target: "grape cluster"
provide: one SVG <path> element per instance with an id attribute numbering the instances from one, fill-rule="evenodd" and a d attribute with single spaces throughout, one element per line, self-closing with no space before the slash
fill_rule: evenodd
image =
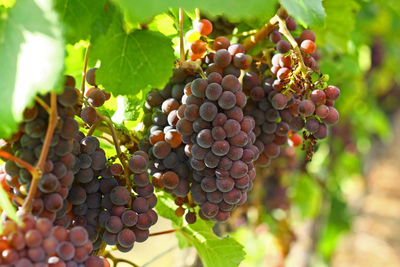
<path id="1" fill-rule="evenodd" d="M 190 159 L 190 164 L 193 171 L 193 182 L 191 186 L 191 195 L 195 203 L 200 206 L 199 214 L 202 218 L 223 221 L 228 219 L 232 210 L 246 201 L 247 191 L 251 189 L 255 173 L 253 162 L 258 157 L 259 149 L 253 144 L 256 138 L 253 130 L 255 126 L 254 119 L 250 116 L 244 116 L 242 109 L 246 104 L 246 96 L 242 91 L 242 86 L 238 78 L 241 68 L 247 68 L 244 48 L 238 44 L 230 45 L 229 40 L 224 37 L 219 37 L 215 40 L 214 47 L 217 52 L 208 58 L 209 62 L 206 69 L 207 79 L 198 78 L 186 85 L 182 103 L 178 110 L 178 121 L 176 127 L 186 145 L 185 152 Z M 238 59 L 245 59 L 244 62 Z"/>
<path id="2" fill-rule="evenodd" d="M 105 102 L 107 100 L 112 96 L 107 92 L 103 89 L 99 89 L 96 83 L 96 72 L 97 68 L 92 68 L 87 71 L 86 76 L 86 80 L 88 84 L 94 86 L 88 89 L 85 93 L 89 105 L 82 109 L 80 115 L 83 121 L 90 125 L 95 124 L 98 120 L 97 112 L 95 108 L 102 106 Z"/>
<path id="3" fill-rule="evenodd" d="M 88 266 L 92 267 L 103 266 L 110 266 L 104 258 L 89 255 L 93 250 L 92 242 L 88 238 L 88 233 L 84 228 L 79 226 L 69 229 L 59 226 L 54 226 L 52 222 L 46 218 L 35 219 L 33 215 L 24 213 L 19 215 L 24 225 L 20 227 L 13 221 L 7 220 L 2 222 L 4 227 L 2 235 L 0 237 L 0 266 L 7 266 L 23 267 L 32 266 Z"/>
<path id="4" fill-rule="evenodd" d="M 77 162 L 73 152 L 79 144 L 75 141 L 74 137 L 78 134 L 79 126 L 77 122 L 74 118 L 75 112 L 75 106 L 78 100 L 78 95 L 74 88 L 75 84 L 65 85 L 63 93 L 57 96 L 57 103 L 58 121 L 51 142 L 43 173 L 40 179 L 35 197 L 32 204 L 32 214 L 36 216 L 48 218 L 52 221 L 63 216 L 68 208 L 67 198 L 69 189 L 74 179 Z M 24 120 L 20 137 L 9 148 L 9 152 L 28 163 L 34 166 L 38 161 L 41 153 L 48 124 L 49 116 L 46 110 L 40 104 L 35 104 L 32 108 L 26 109 L 24 113 Z M 32 179 L 31 173 L 14 161 L 8 160 L 5 165 L 5 169 L 7 173 L 6 180 L 7 184 L 12 188 L 12 193 L 24 199 L 29 189 Z M 50 106 L 50 96 L 48 95 L 41 99 Z M 18 206 L 17 202 L 13 203 Z"/>
<path id="5" fill-rule="evenodd" d="M 83 229 L 91 248 L 85 257 L 101 248 L 103 242 L 109 245 L 116 245 L 120 251 L 126 252 L 133 248 L 134 241 L 143 242 L 149 237 L 149 227 L 157 222 L 158 217 L 154 210 L 157 200 L 153 193 L 154 189 L 146 172 L 148 161 L 147 154 L 138 150 L 129 161 L 129 169 L 125 171 L 119 163 L 109 164 L 104 151 L 100 146 L 99 140 L 93 136 L 86 136 L 79 130 L 78 123 L 74 118 L 78 105 L 79 92 L 74 88 L 75 83 L 72 77 L 67 77 L 65 91 L 57 97 L 58 121 L 52 139 L 42 175 L 39 180 L 38 189 L 32 203 L 31 216 L 49 221 L 53 226 L 73 233 L 77 229 Z M 49 118 L 48 113 L 38 104 L 24 112 L 24 121 L 21 132 L 7 145 L 9 152 L 32 165 L 36 164 L 40 155 Z M 26 197 L 31 181 L 30 173 L 24 168 L 10 160 L 0 170 L 0 180 L 15 194 L 22 199 Z M 132 193 L 126 186 L 126 177 L 131 175 L 134 184 Z M 49 105 L 49 96 L 41 98 Z M 15 206 L 21 203 L 13 199 Z M 93 105 L 88 96 L 88 101 Z"/>
<path id="6" fill-rule="evenodd" d="M 269 165 L 270 159 L 279 157 L 280 147 L 288 142 L 296 147 L 302 143 L 302 136 L 297 133 L 305 129 L 303 137 L 310 140 L 311 150 L 316 139 L 323 139 L 327 137 L 328 133 L 327 125 L 333 125 L 339 120 L 339 114 L 333 106 L 340 94 L 340 90 L 334 86 L 326 84 L 326 75 L 319 75 L 317 80 L 313 81 L 310 75 L 302 76 L 297 69 L 301 66 L 298 57 L 287 41 L 282 39 L 282 35 L 276 30 L 270 33 L 270 41 L 275 43 L 278 51 L 272 58 L 272 65 L 271 70 L 273 77 L 261 77 L 253 72 L 247 72 L 243 79 L 243 86 L 250 99 L 245 109 L 245 114 L 253 116 L 256 122 L 255 133 L 257 137 L 256 145 L 263 151 L 256 163 L 261 166 Z M 296 39 L 300 46 L 305 65 L 316 71 L 318 67 L 315 52 L 315 35 L 311 30 L 306 30 Z M 295 30 L 297 26 L 292 19 L 288 19 L 286 23 L 289 30 Z M 308 151 L 311 155 L 313 151 Z"/>
<path id="7" fill-rule="evenodd" d="M 189 83 L 196 77 L 187 73 L 182 69 L 175 69 L 169 84 L 162 90 L 155 89 L 149 92 L 146 97 L 145 109 L 146 113 L 144 120 L 144 124 L 148 130 L 148 138 L 140 140 L 139 147 L 141 150 L 148 151 L 150 160 L 149 172 L 153 177 L 152 181 L 155 187 L 163 190 L 169 193 L 173 194 L 176 203 L 182 207 L 184 203 L 188 203 L 187 195 L 190 190 L 190 184 L 192 180 L 192 171 L 188 162 L 188 158 L 185 154 L 181 136 L 176 129 L 176 125 L 178 120 L 178 110 L 181 105 L 181 99 L 184 93 L 185 84 Z M 183 216 L 185 210 L 182 208 L 183 212 L 177 212 L 178 215 Z"/>
<path id="8" fill-rule="evenodd" d="M 135 183 L 134 191 L 138 194 L 134 197 L 125 186 L 124 171 L 120 164 L 116 163 L 106 167 L 107 160 L 103 151 L 100 147 L 100 142 L 96 137 L 90 136 L 85 137 L 81 132 L 76 138 L 80 145 L 80 149 L 76 155 L 79 160 L 79 170 L 75 176 L 74 182 L 69 192 L 68 200 L 72 207 L 71 212 L 54 223 L 65 227 L 76 226 L 83 226 L 89 232 L 89 238 L 93 243 L 95 250 L 99 249 L 103 241 L 109 245 L 116 245 L 120 251 L 126 252 L 131 250 L 135 241 L 142 242 L 146 240 L 149 234 L 148 228 L 157 222 L 157 215 L 153 209 L 157 201 L 153 191 L 153 187 L 149 180 L 149 176 L 145 171 L 148 159 L 146 153 L 138 151 L 129 161 L 130 171 L 134 173 L 133 179 Z"/>
<path id="9" fill-rule="evenodd" d="M 118 180 L 111 177 L 100 179 L 100 189 L 104 195 L 103 200 L 107 200 L 102 205 L 104 208 L 100 213 L 98 218 L 100 226 L 104 229 L 102 236 L 103 241 L 109 245 L 116 245 L 120 252 L 129 252 L 133 247 L 135 242 L 144 242 L 149 237 L 149 228 L 157 222 L 158 218 L 157 214 L 153 209 L 158 201 L 153 193 L 153 185 L 150 183 L 149 176 L 145 171 L 148 164 L 148 155 L 142 151 L 137 151 L 129 160 L 129 168 L 133 175 L 134 186 L 133 190 L 137 195 L 132 195 L 127 188 L 119 184 Z M 110 167 L 110 171 L 112 175 L 121 175 L 122 166 L 115 164 Z"/>

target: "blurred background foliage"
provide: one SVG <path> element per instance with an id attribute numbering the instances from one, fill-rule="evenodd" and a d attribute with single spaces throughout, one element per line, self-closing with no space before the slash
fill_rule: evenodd
<path id="1" fill-rule="evenodd" d="M 287 188 L 287 196 L 290 200 L 290 207 L 271 209 L 264 214 L 263 221 L 269 231 L 262 231 L 259 224 L 254 224 L 257 230 L 265 234 L 255 234 L 251 228 L 239 228 L 234 235 L 246 246 L 247 257 L 244 266 L 283 266 L 283 261 L 289 266 L 330 266 L 331 258 L 340 243 L 341 238 L 351 229 L 356 210 L 351 207 L 359 193 L 365 189 L 365 174 L 370 168 L 368 159 L 375 156 L 373 146 L 381 146 L 387 144 L 395 137 L 392 133 L 392 116 L 399 107 L 400 99 L 398 66 L 400 61 L 400 2 L 396 0 L 388 1 L 375 0 L 343 1 L 327 0 L 322 2 L 327 14 L 324 26 L 311 27 L 317 34 L 317 43 L 321 57 L 319 62 L 322 73 L 328 73 L 330 77 L 329 83 L 337 85 L 341 90 L 341 96 L 337 104 L 340 115 L 340 122 L 332 128 L 328 139 L 320 142 L 312 160 L 308 165 L 303 165 L 304 154 L 298 153 L 295 160 L 304 167 L 288 172 L 281 176 L 275 188 Z M 301 242 L 301 233 L 288 243 L 287 235 L 297 228 L 304 232 L 308 241 L 304 263 L 293 250 L 295 242 Z M 284 227 L 290 218 L 290 225 L 286 232 L 279 228 Z M 265 255 L 265 251 L 275 251 L 274 257 Z M 286 197 L 277 195 L 281 202 Z M 290 255 L 285 254 L 291 249 Z"/>

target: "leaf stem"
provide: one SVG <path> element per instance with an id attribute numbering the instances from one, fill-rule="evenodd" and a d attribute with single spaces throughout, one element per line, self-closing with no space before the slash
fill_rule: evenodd
<path id="1" fill-rule="evenodd" d="M 26 211 L 30 210 L 31 203 L 36 193 L 37 188 L 41 175 L 43 171 L 45 162 L 47 157 L 51 142 L 54 132 L 58 119 L 57 110 L 57 97 L 55 93 L 51 93 L 50 98 L 51 96 L 51 111 L 49 115 L 49 121 L 44 141 L 40 156 L 35 168 L 38 171 L 39 175 L 32 175 L 32 179 L 28 194 L 28 195 L 22 208 Z"/>

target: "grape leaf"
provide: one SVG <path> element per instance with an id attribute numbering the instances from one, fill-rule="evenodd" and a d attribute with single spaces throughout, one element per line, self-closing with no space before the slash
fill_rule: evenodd
<path id="1" fill-rule="evenodd" d="M 322 25 L 324 21 L 326 15 L 324 9 L 322 5 L 322 0 L 280 0 L 282 6 L 286 9 L 288 13 L 292 16 L 299 22 L 305 26 Z"/>
<path id="2" fill-rule="evenodd" d="M 94 23 L 98 18 L 104 17 L 106 0 L 78 0 L 74 1 L 64 0 L 55 0 L 55 8 L 59 14 L 61 19 L 65 23 L 66 27 L 66 41 L 72 44 L 80 40 L 85 40 L 89 38 L 91 34 L 91 30 Z"/>
<path id="3" fill-rule="evenodd" d="M 346 52 L 347 47 L 347 43 L 350 38 L 350 33 L 354 30 L 355 24 L 355 16 L 359 7 L 358 3 L 353 0 L 326 0 L 322 3 L 326 11 L 326 18 L 324 27 L 317 27 L 313 29 L 318 37 L 318 42 L 328 45 Z"/>
<path id="4" fill-rule="evenodd" d="M 197 1 L 162 0 L 133 1 L 127 0 L 112 0 L 117 4 L 126 12 L 130 21 L 142 23 L 148 22 L 153 16 L 166 11 L 170 8 L 177 8 L 181 7 L 187 10 L 194 10 L 195 8 L 199 8 L 207 14 L 212 16 L 223 15 L 228 18 L 233 20 L 261 18 L 268 19 L 268 16 L 272 14 L 276 7 L 277 0 L 272 0 L 268 1 L 262 0 L 237 0 L 233 1 L 223 0 L 205 0 L 201 2 L 201 6 Z"/>
<path id="5" fill-rule="evenodd" d="M 53 4 L 53 0 L 20 0 L 10 9 L 6 11 L 1 11 L 0 26 L 0 60 L 2 63 L 0 67 L 0 98 L 4 101 L 0 108 L 0 138 L 6 138 L 17 130 L 17 124 L 22 118 L 22 112 L 27 105 L 33 102 L 34 96 L 38 93 L 46 93 L 58 87 L 61 80 L 61 72 L 62 74 L 64 54 L 64 44 L 60 25 L 57 14 L 52 8 Z"/>
<path id="6" fill-rule="evenodd" d="M 199 216 L 194 224 L 185 224 L 183 218 L 177 217 L 174 211 L 177 206 L 175 204 L 172 198 L 165 194 L 159 196 L 156 208 L 159 215 L 171 220 L 177 230 L 177 235 L 180 247 L 190 246 L 194 246 L 199 254 L 204 266 L 223 267 L 234 266 L 238 266 L 245 256 L 243 246 L 234 239 L 228 236 L 221 238 L 215 235 L 212 229 L 214 222 L 201 220 Z"/>
<path id="7" fill-rule="evenodd" d="M 98 38 L 94 41 L 91 55 L 96 58 L 100 59 L 101 65 L 97 72 L 96 80 L 101 84 L 110 92 L 114 95 L 135 95 L 149 86 L 162 88 L 167 82 L 172 73 L 175 60 L 171 40 L 160 33 L 146 30 L 137 30 L 129 34 L 125 33 L 120 22 L 114 21 L 105 35 Z"/>
<path id="8" fill-rule="evenodd" d="M 158 31 L 162 33 L 167 36 L 176 35 L 178 32 L 175 26 L 175 21 L 173 17 L 169 15 L 164 13 L 164 14 L 157 15 L 149 25 L 149 29 L 154 31 Z"/>

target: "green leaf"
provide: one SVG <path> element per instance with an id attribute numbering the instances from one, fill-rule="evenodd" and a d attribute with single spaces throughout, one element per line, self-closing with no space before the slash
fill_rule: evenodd
<path id="1" fill-rule="evenodd" d="M 280 0 L 282 5 L 293 18 L 305 26 L 322 25 L 324 21 L 326 15 L 324 9 L 322 5 L 322 0 Z"/>
<path id="2" fill-rule="evenodd" d="M 53 1 L 49 0 L 20 0 L 9 10 L 1 12 L 0 27 L 0 60 L 2 63 L 0 67 L 0 98 L 4 101 L 0 108 L 0 137 L 5 138 L 9 137 L 13 132 L 17 130 L 17 124 L 22 118 L 22 112 L 27 105 L 33 102 L 34 96 L 38 93 L 44 94 L 58 87 L 61 80 L 61 75 L 63 67 L 64 53 L 64 44 L 62 36 L 61 29 L 57 14 L 53 9 Z"/>
<path id="3" fill-rule="evenodd" d="M 121 123 L 125 121 L 136 121 L 142 114 L 143 116 L 143 105 L 145 101 L 145 97 L 141 95 L 145 93 L 141 91 L 138 95 L 141 97 L 136 96 L 132 97 L 120 96 L 117 97 L 118 107 L 115 113 L 112 118 L 114 122 Z M 147 93 L 148 89 L 146 92 Z"/>
<path id="4" fill-rule="evenodd" d="M 351 36 L 350 35 L 354 29 L 355 25 L 357 11 L 359 7 L 358 3 L 354 0 L 325 0 L 323 3 L 326 13 L 325 25 L 322 27 L 317 27 L 313 29 L 318 37 L 317 36 L 317 41 L 321 43 L 343 51 L 347 51 L 347 43 Z"/>
<path id="5" fill-rule="evenodd" d="M 167 36 L 176 35 L 178 32 L 175 26 L 175 19 L 171 16 L 167 14 L 159 14 L 161 15 L 157 15 L 149 25 L 149 29 L 154 31 L 158 31 Z"/>
<path id="6" fill-rule="evenodd" d="M 117 4 L 127 13 L 130 21 L 142 23 L 148 22 L 152 17 L 160 13 L 166 12 L 170 8 L 183 8 L 189 11 L 192 11 L 196 8 L 200 8 L 200 11 L 212 16 L 222 15 L 233 20 L 241 20 L 246 19 L 251 20 L 255 18 L 264 18 L 266 21 L 276 8 L 277 0 L 272 0 L 268 1 L 262 0 L 237 0 L 233 1 L 223 0 L 205 0 L 201 2 L 201 6 L 197 1 L 162 0 L 133 1 L 127 0 L 112 0 Z"/>
<path id="7" fill-rule="evenodd" d="M 80 40 L 85 40 L 90 37 L 92 28 L 95 21 L 100 18 L 104 17 L 105 13 L 105 8 L 106 0 L 77 0 L 73 1 L 65 0 L 55 0 L 55 7 L 66 26 L 66 41 L 72 44 Z"/>
<path id="8" fill-rule="evenodd" d="M 0 186 L 0 208 L 6 213 L 7 217 L 8 217 L 13 220 L 20 224 L 21 222 L 20 218 L 18 217 L 16 213 L 16 209 L 12 204 L 7 193 L 1 185 Z M 1 230 L 0 228 L 0 232 L 1 234 Z"/>
<path id="9" fill-rule="evenodd" d="M 97 38 L 93 44 L 91 55 L 101 60 L 101 65 L 97 72 L 96 80 L 114 95 L 135 95 L 149 86 L 161 88 L 167 83 L 172 73 L 175 58 L 173 54 L 172 44 L 170 40 L 160 33 L 146 30 L 137 30 L 129 34 L 125 33 L 120 22 L 115 22 L 110 27 L 106 35 Z"/>
<path id="10" fill-rule="evenodd" d="M 196 222 L 193 224 L 188 224 L 183 221 L 183 219 L 176 216 L 174 211 L 177 207 L 171 197 L 164 194 L 158 197 L 158 203 L 156 208 L 159 215 L 169 219 L 173 222 L 174 226 L 177 230 L 177 235 L 180 247 L 191 246 L 195 247 L 202 261 L 204 266 L 220 267 L 238 266 L 244 258 L 245 254 L 243 246 L 234 239 L 228 236 L 221 238 L 215 235 L 212 228 L 215 223 L 210 221 L 203 221 L 198 217 Z"/>
<path id="11" fill-rule="evenodd" d="M 16 0 L 0 0 L 0 6 L 4 6 L 8 8 L 13 6 L 15 4 Z"/>

